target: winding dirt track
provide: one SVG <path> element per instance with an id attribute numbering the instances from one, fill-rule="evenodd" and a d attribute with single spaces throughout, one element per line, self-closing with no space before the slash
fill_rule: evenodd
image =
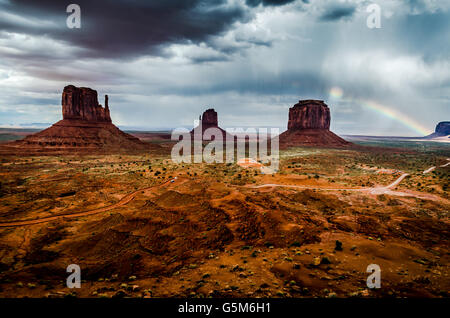
<path id="1" fill-rule="evenodd" d="M 308 186 L 290 185 L 276 184 L 267 184 L 252 186 L 249 188 L 257 189 L 267 187 L 280 187 L 293 188 L 308 189 L 330 191 L 350 191 L 367 192 L 378 195 L 381 194 L 385 194 L 397 196 L 411 196 L 422 199 L 435 201 L 440 200 L 446 200 L 442 198 L 432 195 L 428 194 L 419 194 L 394 191 L 390 190 L 399 185 L 409 174 L 404 172 L 402 175 L 389 185 L 382 187 L 358 188 L 323 188 L 317 187 L 313 188 Z M 433 166 L 423 171 L 423 175 L 432 171 L 437 167 Z M 439 167 L 444 167 L 449 166 L 450 162 L 449 162 Z M 450 159 L 446 160 L 450 161 Z"/>
<path id="2" fill-rule="evenodd" d="M 436 170 L 436 166 L 433 166 L 428 169 L 424 171 L 423 170 L 423 174 L 426 174 L 434 170 L 435 168 Z M 445 167 L 449 165 L 450 163 L 450 162 L 449 162 L 445 164 L 440 166 L 441 167 Z M 449 161 L 450 161 L 450 159 L 446 159 Z"/>
<path id="3" fill-rule="evenodd" d="M 104 207 L 100 208 L 76 213 L 64 214 L 54 216 L 35 219 L 10 221 L 0 223 L 0 227 L 14 227 L 31 225 L 48 222 L 60 219 L 66 219 L 92 215 L 95 214 L 108 211 L 127 204 L 140 192 L 164 185 L 174 180 L 168 180 L 160 184 L 140 189 L 126 195 L 120 199 L 117 203 Z M 314 188 L 306 186 L 275 184 L 266 184 L 249 187 L 256 189 L 267 187 L 281 187 L 294 188 L 336 191 L 353 191 L 368 192 L 372 194 L 387 194 L 401 196 L 413 196 L 424 199 L 432 200 L 436 200 L 437 198 L 431 195 L 422 195 L 402 192 L 392 191 L 391 189 L 396 187 L 403 179 L 410 174 L 404 173 L 392 183 L 384 187 L 362 188 Z M 431 167 L 423 172 L 425 174 L 435 169 L 437 167 Z M 450 161 L 446 164 L 439 167 L 445 167 L 450 164 Z"/>
<path id="4" fill-rule="evenodd" d="M 5 222 L 0 223 L 0 227 L 13 227 L 31 225 L 48 222 L 56 220 L 63 218 L 63 219 L 74 218 L 91 215 L 99 213 L 108 211 L 121 206 L 125 205 L 131 201 L 140 192 L 148 190 L 153 188 L 162 186 L 170 182 L 172 180 L 168 180 L 160 184 L 140 189 L 126 195 L 120 199 L 117 203 L 104 207 L 86 211 L 76 213 L 64 214 L 54 216 L 35 219 L 24 220 L 20 220 Z"/>

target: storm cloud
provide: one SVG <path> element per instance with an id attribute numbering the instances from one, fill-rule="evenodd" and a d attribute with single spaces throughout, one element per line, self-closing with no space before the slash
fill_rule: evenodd
<path id="1" fill-rule="evenodd" d="M 0 23 L 0 29 L 4 31 L 38 35 L 44 34 L 49 37 L 66 42 L 70 45 L 83 49 L 78 52 L 77 57 L 122 57 L 137 56 L 145 54 L 161 54 L 161 46 L 170 43 L 196 43 L 207 41 L 209 37 L 223 33 L 238 21 L 244 22 L 250 20 L 250 12 L 245 6 L 237 4 L 231 4 L 224 0 L 215 0 L 211 1 L 197 0 L 134 1 L 120 0 L 81 0 L 76 2 L 81 7 L 82 21 L 82 28 L 78 30 L 66 28 L 66 3 L 59 1 L 52 1 L 14 0 L 3 5 L 3 10 L 7 11 Z"/>
<path id="2" fill-rule="evenodd" d="M 77 1 L 81 8 L 81 29 L 69 29 L 66 25 L 68 3 L 58 1 L 0 0 L 0 124 L 7 125 L 57 121 L 60 117 L 60 96 L 62 88 L 68 84 L 93 87 L 101 94 L 109 94 L 113 121 L 122 126 L 146 129 L 159 129 L 193 125 L 192 121 L 206 108 L 213 107 L 219 112 L 219 120 L 224 127 L 267 126 L 286 128 L 288 108 L 301 99 L 312 98 L 323 99 L 330 105 L 333 117 L 332 127 L 336 132 L 349 134 L 418 135 L 424 130 L 431 131 L 439 120 L 449 120 L 450 82 L 450 41 L 450 4 L 428 0 L 379 0 L 382 28 L 370 30 L 366 25 L 368 1 L 294 0 L 196 0 L 134 1 L 116 0 Z M 419 131 L 365 107 L 368 101 L 382 105 L 410 118 L 425 128 Z"/>
<path id="3" fill-rule="evenodd" d="M 296 1 L 294 0 L 246 0 L 246 4 L 252 7 L 255 7 L 261 4 L 265 6 L 278 6 L 287 4 Z"/>
<path id="4" fill-rule="evenodd" d="M 320 20 L 325 21 L 334 21 L 346 18 L 348 18 L 352 17 L 356 10 L 356 5 L 349 4 L 337 2 L 324 9 L 324 13 L 320 16 Z"/>

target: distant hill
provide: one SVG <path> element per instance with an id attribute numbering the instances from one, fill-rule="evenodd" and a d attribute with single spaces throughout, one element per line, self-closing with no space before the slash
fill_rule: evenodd
<path id="1" fill-rule="evenodd" d="M 424 138 L 429 139 L 439 139 L 437 140 L 443 139 L 450 138 L 450 121 L 443 121 L 445 122 L 440 122 L 436 127 L 435 132 L 429 135 L 424 137 Z"/>

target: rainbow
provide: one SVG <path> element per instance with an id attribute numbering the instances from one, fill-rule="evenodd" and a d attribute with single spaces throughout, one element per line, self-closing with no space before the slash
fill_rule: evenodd
<path id="1" fill-rule="evenodd" d="M 333 98 L 339 99 L 342 98 L 343 94 L 343 90 L 341 88 L 337 87 L 332 87 L 329 92 L 330 96 Z"/>
<path id="2" fill-rule="evenodd" d="M 350 98 L 349 100 L 356 102 L 364 107 L 384 116 L 394 120 L 401 123 L 416 132 L 422 136 L 432 133 L 429 129 L 423 126 L 416 121 L 410 118 L 404 114 L 396 110 L 391 107 L 386 106 L 371 100 L 355 99 Z M 332 87 L 329 92 L 330 97 L 337 100 L 343 98 L 344 94 L 342 89 L 338 87 Z"/>
<path id="3" fill-rule="evenodd" d="M 390 118 L 399 122 L 423 136 L 427 135 L 433 132 L 429 130 L 429 129 L 423 126 L 414 120 L 410 118 L 404 114 L 397 111 L 391 108 L 370 100 L 360 100 L 359 103 L 365 107 L 378 113 L 386 117 Z"/>

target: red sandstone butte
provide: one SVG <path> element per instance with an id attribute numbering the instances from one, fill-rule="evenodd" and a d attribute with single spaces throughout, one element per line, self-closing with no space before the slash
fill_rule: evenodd
<path id="1" fill-rule="evenodd" d="M 204 134 L 207 129 L 212 128 L 216 128 L 220 130 L 222 134 L 222 140 L 225 141 L 228 135 L 228 138 L 235 138 L 235 137 L 229 134 L 224 130 L 218 126 L 218 117 L 217 112 L 213 109 L 207 109 L 199 119 L 201 123 L 202 129 L 202 140 L 206 141 L 210 141 L 215 139 L 205 138 Z M 195 137 L 193 138 L 197 138 L 195 132 L 200 133 L 196 131 L 200 129 L 198 126 L 191 130 L 191 135 Z"/>
<path id="2" fill-rule="evenodd" d="M 331 118 L 328 106 L 322 100 L 300 100 L 299 102 L 289 109 L 289 113 L 288 130 L 279 135 L 280 148 L 285 148 L 299 146 L 324 146 L 339 147 L 346 146 L 351 144 L 329 130 Z"/>
<path id="3" fill-rule="evenodd" d="M 15 152 L 20 153 L 25 152 L 42 154 L 60 152 L 66 153 L 71 152 L 108 151 L 112 150 L 117 151 L 141 151 L 149 148 L 149 144 L 141 141 L 137 138 L 120 130 L 111 121 L 107 95 L 105 95 L 105 108 L 98 103 L 97 92 L 93 89 L 82 87 L 81 88 L 70 85 L 64 88 L 62 95 L 62 111 L 63 119 L 54 124 L 50 127 L 35 134 L 30 135 L 21 140 L 8 143 L 3 146 L 2 152 Z"/>
<path id="4" fill-rule="evenodd" d="M 97 92 L 92 89 L 83 87 L 79 88 L 71 85 L 65 87 L 62 96 L 62 110 L 63 118 L 68 120 L 72 119 L 81 120 L 89 122 L 106 122 L 111 123 L 110 113 L 108 103 L 108 95 L 105 95 L 105 109 L 98 103 Z"/>
<path id="5" fill-rule="evenodd" d="M 202 126 L 206 128 L 214 127 L 218 128 L 218 117 L 217 112 L 213 109 L 209 109 L 205 111 L 201 117 Z"/>

